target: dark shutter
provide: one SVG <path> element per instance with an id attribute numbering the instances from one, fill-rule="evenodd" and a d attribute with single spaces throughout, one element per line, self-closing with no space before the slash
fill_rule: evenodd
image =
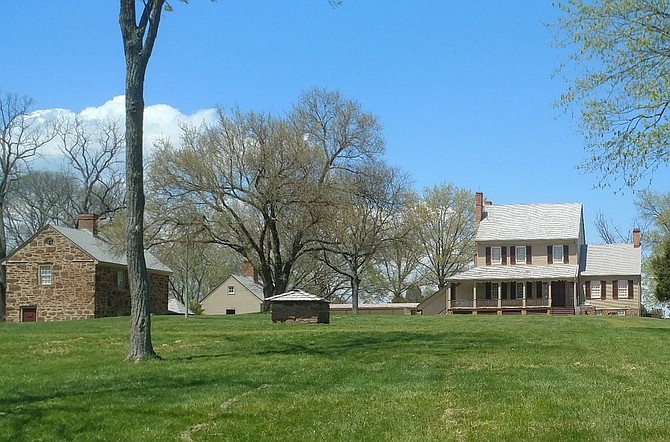
<path id="1" fill-rule="evenodd" d="M 530 246 L 526 246 L 526 264 L 532 264 L 532 247 L 529 245 Z"/>
<path id="2" fill-rule="evenodd" d="M 547 245 L 547 263 L 549 264 L 553 264 L 553 246 L 549 245 L 548 247 Z"/>
<path id="3" fill-rule="evenodd" d="M 510 285 L 510 299 L 516 299 L 516 282 L 511 282 Z"/>
<path id="4" fill-rule="evenodd" d="M 516 263 L 516 246 L 510 246 L 510 263 L 511 265 L 515 265 Z"/>
<path id="5" fill-rule="evenodd" d="M 527 282 L 526 285 L 526 299 L 532 298 L 532 286 L 533 286 L 532 282 Z"/>
<path id="6" fill-rule="evenodd" d="M 502 246 L 501 249 L 501 259 L 502 265 L 506 265 L 507 263 L 507 248 L 506 246 Z"/>
<path id="7" fill-rule="evenodd" d="M 634 284 L 633 280 L 628 280 L 628 299 L 633 299 L 634 297 Z"/>
<path id="8" fill-rule="evenodd" d="M 542 296 L 543 283 L 541 281 L 537 281 L 536 286 L 537 290 L 536 291 L 536 298 L 540 299 Z"/>
<path id="9" fill-rule="evenodd" d="M 591 282 L 589 281 L 585 281 L 585 298 L 587 299 L 591 299 Z"/>
<path id="10" fill-rule="evenodd" d="M 507 299 L 507 284 L 506 282 L 502 282 L 500 285 L 501 289 L 501 299 Z"/>
<path id="11" fill-rule="evenodd" d="M 485 248 L 486 260 L 486 265 L 489 266 L 491 265 L 491 247 L 487 247 Z"/>
<path id="12" fill-rule="evenodd" d="M 492 287 L 491 282 L 486 282 L 485 286 L 486 288 L 485 295 L 485 299 L 491 299 L 491 297 Z"/>
<path id="13" fill-rule="evenodd" d="M 606 281 L 601 281 L 601 299 L 604 300 L 606 299 L 606 295 L 607 283 Z"/>
<path id="14" fill-rule="evenodd" d="M 617 298 L 618 300 L 618 282 L 619 281 L 616 280 L 612 281 L 612 299 L 616 300 Z"/>
<path id="15" fill-rule="evenodd" d="M 563 245 L 563 262 L 566 264 L 570 263 L 569 262 L 569 246 L 567 245 Z"/>

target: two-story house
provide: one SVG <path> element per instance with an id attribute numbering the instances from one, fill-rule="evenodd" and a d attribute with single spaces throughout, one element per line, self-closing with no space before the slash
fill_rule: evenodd
<path id="1" fill-rule="evenodd" d="M 478 192 L 475 197 L 475 254 L 472 268 L 451 277 L 448 286 L 425 301 L 418 307 L 425 313 L 468 314 L 577 314 L 582 313 L 639 315 L 641 292 L 641 259 L 639 230 L 634 230 L 634 244 L 611 244 L 587 246 L 585 240 L 582 205 L 578 203 L 494 205 L 485 200 L 482 193 Z"/>

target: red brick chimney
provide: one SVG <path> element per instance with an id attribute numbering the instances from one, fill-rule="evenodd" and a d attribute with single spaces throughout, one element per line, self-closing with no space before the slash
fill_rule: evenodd
<path id="1" fill-rule="evenodd" d="M 243 275 L 256 281 L 258 277 L 255 269 L 252 263 L 248 260 L 246 260 L 243 264 Z"/>
<path id="2" fill-rule="evenodd" d="M 90 213 L 82 213 L 78 215 L 77 224 L 77 229 L 83 230 L 87 230 L 93 234 L 93 235 L 97 235 L 97 215 Z"/>
<path id="3" fill-rule="evenodd" d="M 641 233 L 639 228 L 634 228 L 633 231 L 633 242 L 634 248 L 638 248 L 640 247 Z"/>
<path id="4" fill-rule="evenodd" d="M 483 193 L 481 192 L 476 192 L 475 197 L 475 231 L 477 231 L 479 227 L 480 223 L 483 218 L 484 211 L 483 206 L 484 202 Z"/>

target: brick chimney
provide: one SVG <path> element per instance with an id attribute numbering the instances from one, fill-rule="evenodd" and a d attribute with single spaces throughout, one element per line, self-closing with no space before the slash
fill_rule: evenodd
<path id="1" fill-rule="evenodd" d="M 639 228 L 634 228 L 633 231 L 633 242 L 634 248 L 638 248 L 640 247 L 641 233 Z"/>
<path id="2" fill-rule="evenodd" d="M 483 218 L 484 210 L 483 206 L 484 204 L 484 198 L 482 192 L 476 192 L 475 197 L 475 231 L 477 231 L 479 227 L 480 223 Z"/>
<path id="3" fill-rule="evenodd" d="M 83 230 L 87 230 L 93 234 L 93 235 L 97 235 L 97 215 L 90 213 L 82 213 L 78 215 L 77 224 L 77 229 Z"/>
<path id="4" fill-rule="evenodd" d="M 252 263 L 248 260 L 246 260 L 243 264 L 243 274 L 244 276 L 252 279 L 257 282 L 258 276 L 254 267 Z"/>

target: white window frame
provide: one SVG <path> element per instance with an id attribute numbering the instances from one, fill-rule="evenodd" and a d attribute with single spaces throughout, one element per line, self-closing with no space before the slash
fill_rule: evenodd
<path id="1" fill-rule="evenodd" d="M 552 259 L 553 263 L 558 264 L 562 264 L 564 261 L 564 256 L 563 251 L 564 253 L 563 245 L 553 245 L 552 248 Z M 560 255 L 560 258 L 557 257 Z"/>
<path id="2" fill-rule="evenodd" d="M 617 283 L 618 288 L 617 291 L 617 295 L 619 299 L 628 299 L 628 280 L 618 280 Z"/>
<path id="3" fill-rule="evenodd" d="M 39 282 L 40 286 L 48 286 L 52 285 L 53 281 L 53 269 L 51 264 L 44 264 L 39 266 Z"/>
<path id="4" fill-rule="evenodd" d="M 493 246 L 495 247 L 491 247 L 491 264 L 494 265 L 498 265 L 502 264 L 502 250 L 500 246 Z M 495 255 L 494 251 L 496 251 L 497 249 L 497 254 L 498 256 L 497 261 L 494 257 Z"/>
<path id="5" fill-rule="evenodd" d="M 601 281 L 597 280 L 599 281 L 590 281 L 590 295 L 591 299 L 600 299 L 602 298 L 601 289 Z"/>
<path id="6" fill-rule="evenodd" d="M 526 246 L 516 246 L 515 248 L 516 264 L 526 264 Z M 522 260 L 520 257 L 523 256 Z"/>
<path id="7" fill-rule="evenodd" d="M 491 299 L 494 300 L 498 300 L 499 296 L 499 290 L 500 284 L 497 282 L 492 282 L 491 285 Z"/>
<path id="8" fill-rule="evenodd" d="M 626 316 L 626 310 L 620 309 L 618 310 L 617 311 L 617 316 Z"/>
<path id="9" fill-rule="evenodd" d="M 227 287 L 227 294 L 230 295 L 235 295 L 235 286 L 230 285 L 228 286 Z"/>

